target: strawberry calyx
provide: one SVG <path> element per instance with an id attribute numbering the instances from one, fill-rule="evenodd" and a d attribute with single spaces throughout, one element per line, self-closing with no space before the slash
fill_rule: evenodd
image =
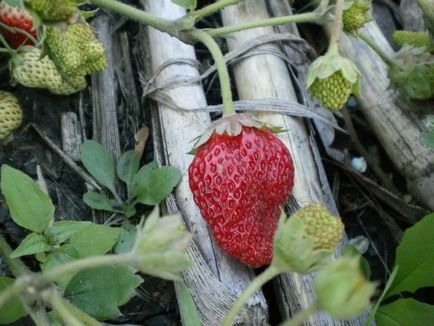
<path id="1" fill-rule="evenodd" d="M 259 129 L 268 129 L 275 133 L 280 133 L 286 130 L 278 126 L 271 126 L 257 120 L 252 114 L 246 113 L 240 113 L 220 118 L 220 119 L 213 122 L 207 130 L 200 136 L 193 140 L 195 143 L 193 148 L 190 154 L 195 154 L 196 150 L 202 145 L 206 143 L 211 137 L 215 133 L 219 135 L 227 134 L 228 136 L 233 137 L 238 136 L 242 131 L 243 127 L 251 127 Z"/>

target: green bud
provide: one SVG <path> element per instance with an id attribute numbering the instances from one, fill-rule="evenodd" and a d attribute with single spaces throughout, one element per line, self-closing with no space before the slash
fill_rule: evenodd
<path id="1" fill-rule="evenodd" d="M 323 266 L 332 255 L 333 251 L 329 249 L 315 249 L 316 240 L 314 236 L 308 234 L 306 225 L 298 216 L 292 216 L 288 220 L 283 212 L 282 213 L 274 240 L 274 249 L 272 265 L 283 272 L 289 272 L 308 273 L 316 270 Z"/>
<path id="2" fill-rule="evenodd" d="M 342 319 L 349 319 L 367 310 L 369 306 L 370 300 L 376 289 L 376 285 L 372 282 L 366 280 L 360 270 L 359 258 L 344 257 L 337 260 L 322 270 L 315 281 L 315 287 L 317 295 L 317 300 L 319 308 L 326 311 L 335 318 Z"/>
<path id="3" fill-rule="evenodd" d="M 138 227 L 136 239 L 132 252 L 135 257 L 134 266 L 142 272 L 162 278 L 172 280 L 179 280 L 177 273 L 187 268 L 191 265 L 191 261 L 185 252 L 191 241 L 191 234 L 185 230 L 185 228 L 179 215 L 159 217 L 159 211 L 157 206 L 147 218 L 145 222 L 142 221 Z"/>

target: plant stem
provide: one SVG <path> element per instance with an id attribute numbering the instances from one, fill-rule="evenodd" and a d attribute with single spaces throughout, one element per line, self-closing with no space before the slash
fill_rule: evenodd
<path id="1" fill-rule="evenodd" d="M 72 273 L 76 273 L 87 269 L 105 266 L 109 266 L 117 264 L 126 264 L 132 261 L 133 257 L 131 254 L 127 253 L 128 254 L 96 256 L 89 257 L 69 262 L 61 265 L 45 272 L 39 276 L 40 281 L 43 285 L 54 281 L 66 274 Z"/>
<path id="2" fill-rule="evenodd" d="M 373 39 L 364 33 L 359 33 L 359 38 L 363 40 L 372 50 L 376 52 L 385 63 L 390 66 L 391 65 L 395 64 L 394 60 L 381 49 Z"/>
<path id="3" fill-rule="evenodd" d="M 18 258 L 10 258 L 10 254 L 11 254 L 13 250 L 12 249 L 4 238 L 4 237 L 0 235 L 0 256 L 2 256 L 4 260 L 5 261 L 12 272 L 16 277 L 21 276 L 25 274 L 29 274 L 30 272 L 26 265 Z"/>
<path id="4" fill-rule="evenodd" d="M 34 43 L 32 44 L 37 44 L 37 42 L 36 40 L 31 34 L 24 30 L 19 28 L 15 28 L 1 22 L 0 23 L 0 27 L 1 27 L 13 33 L 19 33 L 24 35 L 28 38 Z"/>
<path id="5" fill-rule="evenodd" d="M 2 34 L 0 34 L 0 42 L 5 48 L 9 53 L 14 52 L 14 51 L 10 46 L 6 40 L 4 38 Z"/>
<path id="6" fill-rule="evenodd" d="M 63 298 L 56 292 L 57 293 L 53 293 L 50 302 L 54 311 L 56 311 L 61 318 L 64 322 L 71 326 L 80 326 L 84 324 L 68 309 L 68 308 L 65 303 Z"/>
<path id="7" fill-rule="evenodd" d="M 220 10 L 228 6 L 233 5 L 234 5 L 240 2 L 242 0 L 223 0 L 216 2 L 201 9 L 191 12 L 190 15 L 192 17 L 197 21 L 203 18 L 204 17 L 211 15 Z"/>
<path id="8" fill-rule="evenodd" d="M 295 315 L 289 320 L 281 324 L 280 326 L 299 326 L 311 316 L 318 311 L 318 307 L 316 304 L 312 304 L 306 309 L 299 312 Z"/>
<path id="9" fill-rule="evenodd" d="M 279 274 L 280 274 L 280 270 L 272 265 L 270 265 L 267 269 L 255 278 L 249 286 L 242 294 L 238 299 L 234 306 L 231 309 L 223 322 L 222 326 L 231 326 L 239 312 L 240 312 L 247 301 L 251 296 L 267 282 Z"/>
<path id="10" fill-rule="evenodd" d="M 223 105 L 223 115 L 224 117 L 232 115 L 236 113 L 233 102 L 232 95 L 230 80 L 228 70 L 225 62 L 224 57 L 218 45 L 214 39 L 206 32 L 201 30 L 194 30 L 189 33 L 194 39 L 203 43 L 207 47 L 211 54 L 216 64 L 220 82 Z"/>
<path id="11" fill-rule="evenodd" d="M 344 0 L 338 0 L 336 1 L 335 14 L 335 20 L 331 34 L 329 42 L 329 46 L 328 53 L 338 53 L 338 44 L 340 37 L 342 29 L 342 17 L 344 6 Z"/>
<path id="12" fill-rule="evenodd" d="M 149 25 L 159 30 L 167 33 L 173 36 L 177 36 L 179 34 L 176 26 L 174 22 L 148 13 L 142 10 L 138 9 L 126 4 L 113 0 L 90 0 L 91 3 L 98 6 L 102 8 L 108 9 L 126 16 L 135 21 Z"/>
<path id="13" fill-rule="evenodd" d="M 323 22 L 323 14 L 316 12 L 309 12 L 309 13 L 280 17 L 278 17 L 260 20 L 233 26 L 230 26 L 207 30 L 208 34 L 212 36 L 219 36 L 244 30 L 262 27 L 279 25 L 293 23 L 305 23 L 303 22 L 319 23 L 319 24 Z"/>

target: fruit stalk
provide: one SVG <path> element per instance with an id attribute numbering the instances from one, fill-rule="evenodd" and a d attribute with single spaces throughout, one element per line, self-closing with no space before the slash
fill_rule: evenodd
<path id="1" fill-rule="evenodd" d="M 207 31 L 209 35 L 214 36 L 218 36 L 250 29 L 271 26 L 294 23 L 304 23 L 308 22 L 315 23 L 319 23 L 319 24 L 323 22 L 323 12 L 311 12 L 307 13 L 288 16 L 271 18 L 260 20 L 255 21 L 238 25 L 211 29 Z"/>
<path id="2" fill-rule="evenodd" d="M 336 2 L 335 15 L 335 20 L 329 42 L 329 48 L 327 52 L 330 53 L 334 52 L 335 53 L 339 52 L 338 51 L 338 44 L 340 37 L 342 29 L 342 17 L 344 6 L 344 0 L 337 0 Z"/>
<path id="3" fill-rule="evenodd" d="M 229 73 L 225 62 L 224 57 L 218 45 L 214 39 L 207 32 L 200 30 L 191 30 L 191 36 L 195 39 L 203 43 L 207 47 L 211 54 L 216 64 L 220 82 L 223 105 L 223 117 L 234 115 L 236 113 L 233 102 L 232 95 Z"/>
<path id="4" fill-rule="evenodd" d="M 280 274 L 280 270 L 271 264 L 267 269 L 254 279 L 247 289 L 245 290 L 231 309 L 224 320 L 222 326 L 231 326 L 239 312 L 240 312 L 247 301 L 251 296 L 267 282 L 274 278 L 276 276 Z"/>
<path id="5" fill-rule="evenodd" d="M 19 28 L 15 28 L 7 25 L 1 22 L 0 23 L 0 27 L 4 28 L 4 29 L 13 33 L 20 33 L 24 35 L 30 39 L 33 43 L 33 44 L 37 44 L 37 42 L 35 38 L 28 32 L 24 30 Z"/>
<path id="6" fill-rule="evenodd" d="M 301 311 L 296 314 L 290 319 L 282 324 L 281 326 L 299 326 L 311 316 L 317 312 L 318 308 L 316 304 L 312 304 L 307 308 Z"/>
<path id="7" fill-rule="evenodd" d="M 359 38 L 363 40 L 372 50 L 376 52 L 385 63 L 390 66 L 391 65 L 395 64 L 392 58 L 383 51 L 376 43 L 373 39 L 364 33 L 360 33 L 359 36 Z"/>

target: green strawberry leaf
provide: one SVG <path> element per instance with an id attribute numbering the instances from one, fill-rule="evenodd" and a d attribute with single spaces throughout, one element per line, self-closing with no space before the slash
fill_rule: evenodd
<path id="1" fill-rule="evenodd" d="M 35 233 L 31 233 L 25 237 L 22 241 L 18 247 L 11 253 L 10 257 L 13 258 L 21 257 L 22 256 L 35 254 L 51 250 L 51 246 L 47 243 L 47 239 L 43 236 L 39 234 Z"/>
<path id="2" fill-rule="evenodd" d="M 45 233 L 44 233 L 48 240 L 52 244 L 59 244 L 66 241 L 74 234 L 80 231 L 90 225 L 91 225 L 91 222 L 83 221 L 59 221 L 54 223 L 46 229 Z"/>
<path id="3" fill-rule="evenodd" d="M 407 229 L 403 237 L 401 242 L 397 248 L 395 266 L 399 266 L 398 273 L 386 297 L 405 291 L 413 292 L 419 288 L 426 287 L 434 285 L 434 241 L 431 240 L 434 233 L 434 213 L 426 216 L 412 227 Z"/>
<path id="4" fill-rule="evenodd" d="M 102 255 L 111 250 L 117 241 L 120 233 L 120 228 L 115 228 L 104 225 L 95 224 L 91 224 L 71 236 L 69 243 L 71 245 L 77 249 L 79 253 L 81 258 L 98 255 Z"/>
<path id="5" fill-rule="evenodd" d="M 79 259 L 79 252 L 73 246 L 69 245 L 64 245 L 64 246 L 57 248 L 51 253 L 47 257 L 44 263 L 41 267 L 43 271 L 47 271 L 53 268 L 66 263 Z M 65 288 L 70 281 L 74 275 L 74 273 L 69 273 L 71 274 L 66 274 L 55 281 L 60 287 Z"/>
<path id="6" fill-rule="evenodd" d="M 81 145 L 80 150 L 80 158 L 88 172 L 92 174 L 98 182 L 106 187 L 113 193 L 115 193 L 115 188 L 114 184 L 115 178 L 115 172 L 114 163 L 112 157 L 108 151 L 103 146 L 92 140 L 88 140 Z"/>
<path id="7" fill-rule="evenodd" d="M 5 198 L 10 211 L 11 216 L 15 223 L 29 230 L 40 233 L 44 231 L 53 219 L 55 209 L 48 195 L 42 191 L 38 185 L 28 176 L 20 171 L 13 168 L 7 165 L 2 165 L 1 170 L 1 189 Z"/>
<path id="8" fill-rule="evenodd" d="M 18 297 L 14 297 L 5 304 L 0 310 L 0 324 L 7 324 L 12 323 L 21 318 L 26 316 L 27 314 L 22 304 L 20 299 Z M 3 276 L 0 276 L 0 293 L 1 293 L 14 283 L 15 279 Z"/>
<path id="9" fill-rule="evenodd" d="M 138 153 L 133 150 L 131 150 L 122 154 L 118 162 L 117 167 L 117 171 L 118 177 L 128 185 L 132 182 L 134 175 L 138 172 L 140 163 L 140 157 Z"/>
<path id="10" fill-rule="evenodd" d="M 107 211 L 111 212 L 115 212 L 119 211 L 117 210 L 113 207 L 113 203 L 111 199 L 107 197 L 107 195 L 103 193 L 100 193 L 89 191 L 83 195 L 83 200 L 87 205 L 93 209 Z"/>
<path id="11" fill-rule="evenodd" d="M 138 186 L 136 196 L 137 194 L 137 201 L 143 204 L 148 205 L 157 205 L 169 195 L 173 190 L 175 186 L 179 183 L 181 179 L 181 175 L 180 171 L 176 168 L 172 167 L 161 167 L 154 170 L 145 179 L 141 180 Z"/>
<path id="12" fill-rule="evenodd" d="M 130 185 L 129 192 L 130 192 L 129 196 L 129 200 L 137 196 L 137 193 L 140 186 L 143 181 L 144 180 L 145 180 L 151 175 L 152 171 L 156 170 L 158 167 L 157 161 L 153 161 L 141 167 L 139 171 L 135 174 Z"/>
<path id="13" fill-rule="evenodd" d="M 378 326 L 405 326 L 409 325 L 414 326 L 423 326 L 432 325 L 434 313 L 434 306 L 417 301 L 413 299 L 400 299 L 392 303 L 380 307 L 376 315 L 376 321 Z"/>
<path id="14" fill-rule="evenodd" d="M 116 244 L 114 248 L 114 252 L 118 254 L 126 253 L 130 251 L 134 245 L 137 231 L 136 227 L 130 223 L 125 223 L 122 227 L 120 233 L 120 235 Z"/>
<path id="15" fill-rule="evenodd" d="M 197 0 L 172 0 L 172 2 L 180 6 L 189 10 L 194 10 L 197 6 Z"/>
<path id="16" fill-rule="evenodd" d="M 73 277 L 65 290 L 65 295 L 75 306 L 96 318 L 101 320 L 114 318 L 120 315 L 119 306 L 125 304 L 134 294 L 135 288 L 142 282 L 142 278 L 135 274 L 131 268 L 124 266 L 113 266 L 111 267 L 104 267 L 91 269 L 80 272 Z"/>
<path id="17" fill-rule="evenodd" d="M 175 285 L 177 288 L 177 295 L 180 313 L 183 324 L 191 326 L 198 326 L 202 325 L 201 319 L 199 314 L 194 300 L 188 288 L 184 282 L 179 282 Z"/>

